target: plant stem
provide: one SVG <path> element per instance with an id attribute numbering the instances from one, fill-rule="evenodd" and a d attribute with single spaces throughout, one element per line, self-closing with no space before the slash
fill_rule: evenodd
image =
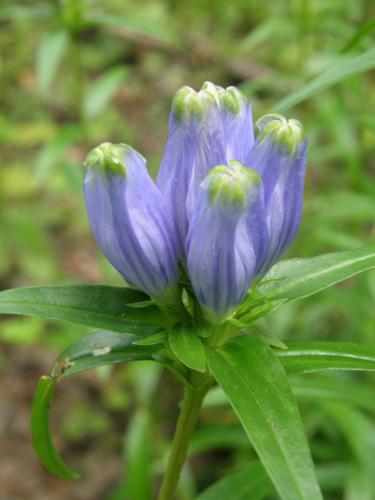
<path id="1" fill-rule="evenodd" d="M 159 494 L 158 500 L 172 500 L 176 490 L 181 470 L 186 458 L 189 442 L 193 431 L 196 425 L 199 415 L 203 400 L 211 384 L 211 380 L 205 375 L 194 373 L 199 377 L 195 384 L 189 386 L 185 386 L 184 397 L 176 428 L 168 461 L 167 468 Z"/>

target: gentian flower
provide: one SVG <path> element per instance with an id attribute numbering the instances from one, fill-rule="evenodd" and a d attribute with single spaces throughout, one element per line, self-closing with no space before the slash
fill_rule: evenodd
<path id="1" fill-rule="evenodd" d="M 254 140 L 252 114 L 248 99 L 234 87 L 223 88 L 206 82 L 198 93 L 187 86 L 178 91 L 172 104 L 168 139 L 156 184 L 149 175 L 143 157 L 129 146 L 104 144 L 93 150 L 87 158 L 84 191 L 89 218 L 96 241 L 108 259 L 130 284 L 141 289 L 161 303 L 178 302 L 180 271 L 189 278 L 197 300 L 211 321 L 222 321 L 241 303 L 255 278 L 261 278 L 281 256 L 295 238 L 301 221 L 307 145 L 300 122 L 277 114 L 267 115 L 256 122 L 259 132 Z"/>
<path id="2" fill-rule="evenodd" d="M 124 144 L 115 145 L 104 143 L 93 150 L 85 160 L 86 172 L 84 183 L 84 193 L 91 226 L 95 239 L 107 258 L 129 283 L 145 291 L 154 298 L 162 302 L 168 302 L 175 293 L 177 286 L 177 245 L 172 220 L 168 213 L 161 193 L 148 174 L 145 159 L 132 148 Z"/>

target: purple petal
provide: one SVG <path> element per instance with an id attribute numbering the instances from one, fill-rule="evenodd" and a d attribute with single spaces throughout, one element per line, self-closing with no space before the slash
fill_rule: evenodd
<path id="1" fill-rule="evenodd" d="M 191 216 L 197 202 L 198 187 L 211 168 L 220 164 L 225 164 L 230 160 L 245 161 L 249 156 L 254 140 L 252 118 L 250 106 L 247 100 L 237 89 L 230 87 L 226 90 L 210 83 L 206 82 L 198 93 L 187 87 L 182 88 L 176 95 L 173 102 L 170 123 L 168 140 L 158 176 L 158 186 L 166 198 L 169 209 L 173 215 L 177 230 L 182 254 Z"/>
<path id="2" fill-rule="evenodd" d="M 260 179 L 254 172 L 233 161 L 228 167 L 220 166 L 214 168 L 201 184 L 197 206 L 192 218 L 186 245 L 188 270 L 192 285 L 199 301 L 213 318 L 221 319 L 242 301 L 249 288 L 256 271 L 257 259 L 256 253 L 259 243 L 258 234 L 251 225 L 261 223 L 254 214 L 264 219 L 264 212 L 262 212 L 262 203 Z M 255 216 L 249 217 L 250 212 Z"/>
<path id="3" fill-rule="evenodd" d="M 87 209 L 91 226 L 95 239 L 110 262 L 123 276 L 131 284 L 145 291 L 153 297 L 162 299 L 177 282 L 177 243 L 172 224 L 161 194 L 148 173 L 144 158 L 129 146 L 103 144 L 91 152 L 86 160 L 87 170 L 84 181 L 84 191 Z"/>
<path id="4" fill-rule="evenodd" d="M 302 215 L 304 192 L 304 183 L 306 167 L 307 144 L 303 137 L 303 130 L 301 124 L 296 120 L 287 120 L 279 115 L 268 115 L 257 122 L 261 131 L 252 151 L 252 166 L 262 177 L 264 186 L 265 206 L 267 221 L 267 228 L 269 240 L 267 251 L 260 258 L 258 269 L 259 275 L 263 275 L 286 250 L 295 238 L 299 228 Z"/>

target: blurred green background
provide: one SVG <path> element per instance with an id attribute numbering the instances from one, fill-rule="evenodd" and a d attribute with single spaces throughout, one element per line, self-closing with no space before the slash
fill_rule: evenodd
<path id="1" fill-rule="evenodd" d="M 147 158 L 151 173 L 156 174 L 167 136 L 169 106 L 174 92 L 184 84 L 197 88 L 207 79 L 221 85 L 236 85 L 250 97 L 255 119 L 273 109 L 284 98 L 329 70 L 339 82 L 311 92 L 310 96 L 285 112 L 303 121 L 310 144 L 305 209 L 302 228 L 288 255 L 306 257 L 329 251 L 349 249 L 375 243 L 375 74 L 365 70 L 375 65 L 367 55 L 367 67 L 345 78 L 336 78 L 340 71 L 374 48 L 375 10 L 372 0 L 232 0 L 110 0 L 0 1 L 0 147 L 0 289 L 37 284 L 90 283 L 121 284 L 121 280 L 100 254 L 90 233 L 81 192 L 83 158 L 91 148 L 103 141 L 130 143 Z M 31 449 L 28 421 L 33 392 L 38 377 L 47 370 L 56 353 L 88 330 L 82 327 L 34 318 L 5 318 L 0 318 L 0 499 L 117 499 L 146 500 L 157 482 L 176 415 L 179 388 L 169 376 L 146 364 L 80 375 L 62 385 L 55 398 L 53 422 L 58 429 L 57 446 L 84 477 L 78 484 L 53 478 L 41 468 Z M 368 408 L 349 407 L 345 419 L 321 394 L 316 402 L 302 401 L 301 406 L 315 459 L 329 479 L 325 498 L 358 500 L 375 498 L 372 476 L 375 472 L 375 423 Z M 258 326 L 284 339 L 338 339 L 375 344 L 375 272 L 370 272 L 301 302 L 287 304 Z M 209 408 L 202 413 L 203 432 L 197 433 L 190 467 L 185 470 L 180 493 L 181 499 L 188 499 L 237 464 L 246 462 L 254 456 L 231 411 Z M 334 383 L 361 385 L 374 395 L 374 378 L 366 375 L 334 376 Z M 128 428 L 124 447 L 122 434 Z"/>

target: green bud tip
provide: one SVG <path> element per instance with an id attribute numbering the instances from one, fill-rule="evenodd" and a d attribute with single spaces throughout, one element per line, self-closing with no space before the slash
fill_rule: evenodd
<path id="1" fill-rule="evenodd" d="M 210 82 L 205 82 L 199 92 L 187 86 L 182 87 L 176 94 L 172 103 L 172 110 L 177 121 L 182 122 L 187 116 L 202 119 L 208 111 L 215 107 L 235 114 L 239 114 L 247 102 L 247 98 L 235 87 L 229 87 L 226 89 Z"/>
<path id="2" fill-rule="evenodd" d="M 275 143 L 283 147 L 288 154 L 291 155 L 295 154 L 304 139 L 304 131 L 301 122 L 295 119 L 287 119 L 282 115 L 274 113 L 266 115 L 260 118 L 256 123 L 257 126 L 260 131 L 262 139 L 271 136 Z"/>
<path id="3" fill-rule="evenodd" d="M 100 172 L 104 174 L 120 176 L 124 177 L 126 174 L 125 158 L 127 154 L 131 149 L 130 147 L 125 144 L 113 144 L 106 142 L 93 149 L 87 156 L 84 162 L 84 167 L 87 169 L 97 168 Z"/>
<path id="4" fill-rule="evenodd" d="M 220 202 L 223 208 L 235 207 L 243 210 L 250 203 L 254 200 L 257 188 L 261 182 L 260 176 L 255 171 L 248 167 L 243 166 L 239 161 L 231 160 L 228 166 L 224 165 L 218 165 L 211 169 L 207 177 L 209 199 L 211 206 Z"/>

